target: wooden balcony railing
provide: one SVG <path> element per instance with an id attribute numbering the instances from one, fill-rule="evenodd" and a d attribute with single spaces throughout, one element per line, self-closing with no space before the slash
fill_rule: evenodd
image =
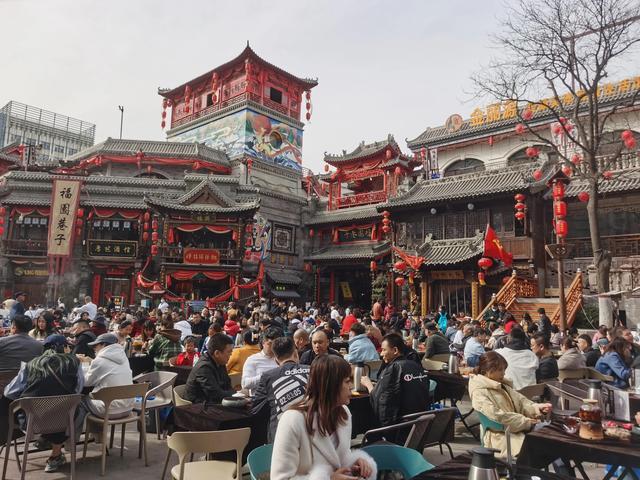
<path id="1" fill-rule="evenodd" d="M 603 248 L 610 251 L 613 257 L 631 256 L 640 255 L 640 235 L 635 234 L 625 235 L 608 236 L 602 238 Z M 573 238 L 567 239 L 567 243 L 574 245 L 570 255 L 575 258 L 589 258 L 593 256 L 590 237 L 584 237 L 582 238 Z"/>
<path id="2" fill-rule="evenodd" d="M 5 254 L 10 255 L 28 256 L 37 257 L 45 257 L 47 254 L 47 240 L 37 240 L 9 239 L 4 241 L 4 250 Z"/>
<path id="3" fill-rule="evenodd" d="M 375 192 L 370 192 L 352 195 L 336 198 L 334 201 L 334 208 L 342 208 L 354 206 L 358 205 L 362 205 L 382 202 L 386 200 L 386 191 L 373 191 Z"/>
<path id="4" fill-rule="evenodd" d="M 611 155 L 606 155 L 598 156 L 596 159 L 599 171 L 612 170 L 623 170 L 633 168 L 640 168 L 640 156 L 638 155 L 638 151 L 622 153 L 613 163 Z M 582 172 L 586 172 L 588 167 L 585 162 L 579 167 Z"/>
<path id="5" fill-rule="evenodd" d="M 565 291 L 566 319 L 568 328 L 572 325 L 575 319 L 577 313 L 582 304 L 582 297 L 583 287 L 582 274 L 581 272 L 577 272 L 570 286 Z M 560 325 L 560 310 L 559 306 L 553 313 L 550 319 L 553 324 Z"/>

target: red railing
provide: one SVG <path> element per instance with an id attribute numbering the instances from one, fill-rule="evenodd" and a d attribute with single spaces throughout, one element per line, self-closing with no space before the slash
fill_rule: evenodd
<path id="1" fill-rule="evenodd" d="M 386 191 L 378 191 L 374 192 L 370 192 L 341 197 L 334 199 L 334 208 L 342 208 L 360 205 L 382 202 L 386 200 Z"/>

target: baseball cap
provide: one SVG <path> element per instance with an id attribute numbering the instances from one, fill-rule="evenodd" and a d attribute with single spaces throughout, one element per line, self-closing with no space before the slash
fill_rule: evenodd
<path id="1" fill-rule="evenodd" d="M 93 320 L 90 321 L 93 323 L 95 323 L 104 326 L 106 326 L 106 322 L 107 322 L 105 317 L 99 315 Z"/>
<path id="2" fill-rule="evenodd" d="M 25 295 L 26 297 L 26 292 L 22 291 L 17 291 L 16 293 L 15 291 L 13 298 L 16 299 L 18 299 L 16 298 L 22 295 Z"/>
<path id="3" fill-rule="evenodd" d="M 68 342 L 65 336 L 60 334 L 52 334 L 48 336 L 47 336 L 44 342 L 44 347 L 52 346 L 53 345 L 57 346 L 64 345 Z"/>
<path id="4" fill-rule="evenodd" d="M 111 345 L 114 344 L 118 343 L 118 341 L 117 337 L 113 334 L 109 333 L 105 333 L 98 336 L 94 341 L 87 344 L 87 345 L 91 346 L 95 346 L 99 344 Z"/>

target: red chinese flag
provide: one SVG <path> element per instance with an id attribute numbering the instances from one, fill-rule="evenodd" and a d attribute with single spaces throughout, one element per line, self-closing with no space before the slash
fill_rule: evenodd
<path id="1" fill-rule="evenodd" d="M 489 225 L 487 225 L 484 242 L 484 256 L 501 260 L 507 268 L 512 265 L 513 255 L 505 250 L 500 240 L 497 236 L 494 229 Z"/>

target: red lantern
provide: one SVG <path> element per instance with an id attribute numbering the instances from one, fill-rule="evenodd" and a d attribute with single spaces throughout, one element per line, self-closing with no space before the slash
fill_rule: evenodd
<path id="1" fill-rule="evenodd" d="M 245 246 L 248 247 L 252 247 L 253 245 L 253 241 L 251 237 L 247 237 L 245 240 Z"/>
<path id="2" fill-rule="evenodd" d="M 308 263 L 308 262 L 304 264 L 304 268 L 305 272 L 310 273 L 312 271 L 312 267 L 311 263 Z"/>
<path id="3" fill-rule="evenodd" d="M 407 267 L 406 263 L 402 261 L 396 261 L 394 265 L 394 269 L 402 271 L 404 271 Z"/>
<path id="4" fill-rule="evenodd" d="M 525 194 L 519 193 L 515 195 L 514 198 L 516 202 L 524 202 L 524 201 L 526 198 Z"/>
<path id="5" fill-rule="evenodd" d="M 152 229 L 157 231 L 158 229 L 158 221 L 155 219 L 154 219 L 151 224 L 152 225 Z"/>
<path id="6" fill-rule="evenodd" d="M 402 172 L 402 169 L 398 166 L 396 166 L 394 170 L 394 172 L 396 176 L 400 176 Z"/>
<path id="7" fill-rule="evenodd" d="M 81 237 L 82 233 L 82 229 L 80 228 L 76 228 L 76 237 Z"/>
<path id="8" fill-rule="evenodd" d="M 520 135 L 524 133 L 526 129 L 525 125 L 521 123 L 518 123 L 515 127 L 515 132 Z"/>
<path id="9" fill-rule="evenodd" d="M 391 230 L 390 226 L 386 225 L 383 225 L 382 230 L 385 233 L 389 233 Z"/>
<path id="10" fill-rule="evenodd" d="M 511 277 L 510 276 L 506 276 L 502 278 L 502 283 L 505 284 L 509 281 Z"/>
<path id="11" fill-rule="evenodd" d="M 0 225 L 4 225 L 5 221 L 4 217 L 0 216 Z"/>
<path id="12" fill-rule="evenodd" d="M 559 135 L 563 133 L 563 129 L 562 125 L 558 123 L 554 123 L 552 127 L 552 131 L 554 135 Z"/>
<path id="13" fill-rule="evenodd" d="M 308 111 L 305 116 L 307 121 L 310 121 L 311 115 L 310 111 L 309 113 Z"/>
<path id="14" fill-rule="evenodd" d="M 385 210 L 385 211 L 382 212 L 383 217 L 388 217 L 390 216 L 390 212 Z"/>
<path id="15" fill-rule="evenodd" d="M 489 136 L 488 138 L 488 142 L 489 146 L 493 146 L 494 142 L 493 136 Z"/>
<path id="16" fill-rule="evenodd" d="M 397 285 L 395 286 L 402 287 L 405 283 L 405 279 L 402 277 L 397 277 L 394 281 L 394 283 Z"/>
<path id="17" fill-rule="evenodd" d="M 306 91 L 305 94 L 305 98 L 308 102 L 309 99 L 310 101 L 311 95 L 310 91 Z"/>
<path id="18" fill-rule="evenodd" d="M 621 133 L 621 137 L 623 141 L 625 141 L 629 138 L 633 138 L 633 132 L 630 130 L 626 130 Z"/>
<path id="19" fill-rule="evenodd" d="M 524 203 L 519 202 L 515 204 L 515 209 L 519 211 L 521 211 L 525 210 L 526 206 Z"/>
<path id="20" fill-rule="evenodd" d="M 537 181 L 541 180 L 541 179 L 543 176 L 543 172 L 540 170 L 535 170 L 533 173 L 533 178 Z"/>
<path id="21" fill-rule="evenodd" d="M 516 219 L 521 221 L 525 219 L 526 218 L 526 214 L 522 211 L 518 211 L 515 213 L 515 217 Z"/>
<path id="22" fill-rule="evenodd" d="M 634 149 L 636 146 L 636 141 L 634 137 L 630 137 L 626 139 L 625 138 L 624 144 L 625 142 L 625 147 L 630 150 Z"/>
<path id="23" fill-rule="evenodd" d="M 83 222 L 81 218 L 77 218 L 76 221 L 76 226 L 77 228 L 81 228 L 83 224 Z"/>
<path id="24" fill-rule="evenodd" d="M 143 226 L 143 230 L 146 231 L 150 230 L 149 229 L 149 224 L 148 222 L 144 222 Z"/>
<path id="25" fill-rule="evenodd" d="M 158 233 L 159 232 L 156 231 L 152 232 L 151 237 L 152 242 L 157 242 L 158 240 Z"/>
<path id="26" fill-rule="evenodd" d="M 557 201 L 555 202 L 554 203 L 554 215 L 557 217 L 566 217 L 567 211 L 567 206 L 565 202 L 563 201 Z"/>
<path id="27" fill-rule="evenodd" d="M 581 202 L 585 203 L 589 201 L 590 197 L 589 193 L 585 191 L 583 191 L 578 194 L 578 198 Z"/>
<path id="28" fill-rule="evenodd" d="M 603 178 L 607 180 L 609 180 L 613 178 L 613 172 L 609 171 L 604 171 L 602 174 Z"/>
<path id="29" fill-rule="evenodd" d="M 423 159 L 426 158 L 426 154 L 427 152 L 425 147 L 422 147 L 420 151 L 421 156 Z"/>
<path id="30" fill-rule="evenodd" d="M 524 120 L 529 120 L 533 117 L 533 113 L 530 108 L 527 107 L 522 113 L 521 115 Z"/>
<path id="31" fill-rule="evenodd" d="M 154 243 L 151 247 L 151 255 L 154 256 L 158 255 L 159 249 L 157 245 L 155 244 Z"/>
<path id="32" fill-rule="evenodd" d="M 84 209 L 80 208 L 78 208 L 77 212 L 77 216 L 81 218 L 84 217 Z"/>
<path id="33" fill-rule="evenodd" d="M 564 198 L 565 194 L 565 184 L 562 182 L 558 181 L 553 184 L 553 198 L 557 200 L 560 199 Z"/>
<path id="34" fill-rule="evenodd" d="M 163 120 L 161 122 L 161 127 L 163 130 L 166 126 L 166 122 L 167 121 Z"/>
<path id="35" fill-rule="evenodd" d="M 478 260 L 478 265 L 481 269 L 486 270 L 492 267 L 493 263 L 492 259 L 487 257 L 483 257 Z"/>
<path id="36" fill-rule="evenodd" d="M 386 217 L 382 219 L 382 224 L 385 225 L 390 225 L 391 223 L 390 219 Z"/>
<path id="37" fill-rule="evenodd" d="M 540 152 L 538 148 L 531 146 L 532 147 L 528 147 L 525 151 L 527 157 L 532 158 L 536 157 L 538 156 Z"/>
<path id="38" fill-rule="evenodd" d="M 371 261 L 370 264 L 370 270 L 373 272 L 377 271 L 378 266 L 376 261 Z"/>
<path id="39" fill-rule="evenodd" d="M 389 161 L 392 157 L 392 155 L 393 153 L 391 149 L 387 149 L 385 153 L 387 161 L 388 159 Z"/>
<path id="40" fill-rule="evenodd" d="M 556 233 L 559 238 L 564 238 L 567 236 L 568 232 L 568 225 L 565 219 L 558 219 L 557 218 L 555 227 Z"/>
<path id="41" fill-rule="evenodd" d="M 562 168 L 562 170 L 563 174 L 569 177 L 572 176 L 573 172 L 572 168 L 570 166 L 566 165 L 565 164 Z"/>
<path id="42" fill-rule="evenodd" d="M 576 153 L 572 155 L 571 159 L 571 163 L 572 163 L 576 166 L 580 165 L 582 161 L 582 156 Z"/>
<path id="43" fill-rule="evenodd" d="M 162 102 L 162 108 L 165 109 L 166 109 L 168 105 L 167 100 L 165 97 Z"/>
<path id="44" fill-rule="evenodd" d="M 485 274 L 482 272 L 478 272 L 477 276 L 480 284 L 482 286 L 486 285 L 485 278 Z"/>
<path id="45" fill-rule="evenodd" d="M 4 232 L 4 226 L 0 225 L 0 237 L 3 236 Z"/>
<path id="46" fill-rule="evenodd" d="M 147 242 L 149 238 L 149 234 L 148 232 L 144 232 L 142 236 L 143 242 Z"/>
<path id="47" fill-rule="evenodd" d="M 143 218 L 144 221 L 147 222 L 150 220 L 150 214 L 148 211 L 144 213 Z"/>
<path id="48" fill-rule="evenodd" d="M 313 238 L 315 233 L 313 229 L 309 229 L 309 237 L 312 238 Z"/>
<path id="49" fill-rule="evenodd" d="M 1 208 L 0 206 L 0 215 L 5 215 L 6 213 L 6 207 L 2 206 Z"/>

